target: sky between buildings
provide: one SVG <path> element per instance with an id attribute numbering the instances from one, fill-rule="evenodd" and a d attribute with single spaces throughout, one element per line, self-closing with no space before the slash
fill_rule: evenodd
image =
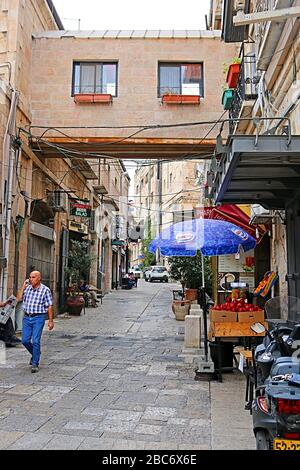
<path id="1" fill-rule="evenodd" d="M 80 19 L 80 29 L 84 30 L 93 29 L 101 30 L 111 29 L 115 30 L 126 29 L 206 29 L 205 22 L 205 13 L 208 16 L 210 0 L 111 0 L 105 3 L 101 0 L 54 0 L 54 4 L 63 23 L 66 29 L 78 29 L 78 19 Z"/>
<path id="2" fill-rule="evenodd" d="M 81 30 L 109 30 L 153 29 L 206 29 L 205 15 L 209 13 L 210 0 L 110 0 L 108 3 L 101 0 L 54 0 L 54 4 L 65 28 L 73 30 L 79 29 L 79 24 Z M 134 193 L 134 187 L 133 183 L 134 175 L 134 170 L 131 163 L 128 172 L 131 179 L 130 198 Z"/>

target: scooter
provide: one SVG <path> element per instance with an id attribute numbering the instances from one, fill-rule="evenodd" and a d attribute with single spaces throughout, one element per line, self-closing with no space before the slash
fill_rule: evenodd
<path id="1" fill-rule="evenodd" d="M 264 329 L 266 333 L 263 343 L 256 347 L 254 355 L 255 387 L 255 397 L 253 401 L 251 410 L 253 421 L 253 429 L 256 439 L 256 449 L 261 450 L 300 450 L 300 351 L 299 347 L 300 341 L 300 322 L 295 324 L 275 324 L 274 328 L 269 331 L 265 329 L 264 325 L 257 323 L 250 327 L 257 333 L 261 333 Z"/>

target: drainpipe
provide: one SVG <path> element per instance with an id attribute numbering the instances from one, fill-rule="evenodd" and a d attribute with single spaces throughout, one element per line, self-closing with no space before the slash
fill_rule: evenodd
<path id="1" fill-rule="evenodd" d="M 158 210 L 159 210 L 158 214 L 159 218 L 158 223 L 158 235 L 162 230 L 162 164 L 160 160 L 158 160 L 157 165 L 157 173 L 158 193 Z M 159 249 L 156 255 L 156 263 L 159 264 L 161 259 L 160 255 L 160 251 Z"/>
<path id="2" fill-rule="evenodd" d="M 7 294 L 8 276 L 8 264 L 12 213 L 13 185 L 15 165 L 15 150 L 13 146 L 16 118 L 16 112 L 19 94 L 14 89 L 12 92 L 11 104 L 7 124 L 4 135 L 3 150 L 2 181 L 3 192 L 2 195 L 2 212 L 3 222 L 2 226 L 3 240 L 3 251 L 4 259 L 7 260 L 7 265 L 2 270 L 0 274 L 0 298 L 2 301 L 6 299 Z M 8 165 L 8 170 L 7 183 L 5 186 L 5 164 Z"/>

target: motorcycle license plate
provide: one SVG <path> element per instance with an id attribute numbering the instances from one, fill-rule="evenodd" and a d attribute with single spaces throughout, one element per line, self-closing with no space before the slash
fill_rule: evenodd
<path id="1" fill-rule="evenodd" d="M 299 450 L 300 452 L 300 441 L 298 440 L 277 439 L 276 439 L 274 439 L 274 450 Z"/>

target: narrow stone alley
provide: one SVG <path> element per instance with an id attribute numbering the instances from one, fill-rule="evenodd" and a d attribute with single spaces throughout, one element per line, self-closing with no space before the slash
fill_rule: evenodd
<path id="1" fill-rule="evenodd" d="M 171 284 L 148 284 L 140 280 L 137 289 L 116 291 L 104 298 L 103 305 L 95 309 L 88 308 L 84 316 L 67 318 L 61 315 L 55 322 L 55 331 L 44 331 L 41 368 L 38 374 L 30 374 L 29 355 L 23 348 L 8 348 L 6 364 L 0 364 L 0 449 L 191 449 L 255 449 L 255 444 L 251 427 L 251 416 L 244 409 L 245 378 L 238 372 L 224 375 L 224 382 L 195 381 L 194 364 L 187 363 L 182 353 L 184 335 L 178 334 L 178 328 L 182 323 L 176 321 L 171 310 Z"/>

